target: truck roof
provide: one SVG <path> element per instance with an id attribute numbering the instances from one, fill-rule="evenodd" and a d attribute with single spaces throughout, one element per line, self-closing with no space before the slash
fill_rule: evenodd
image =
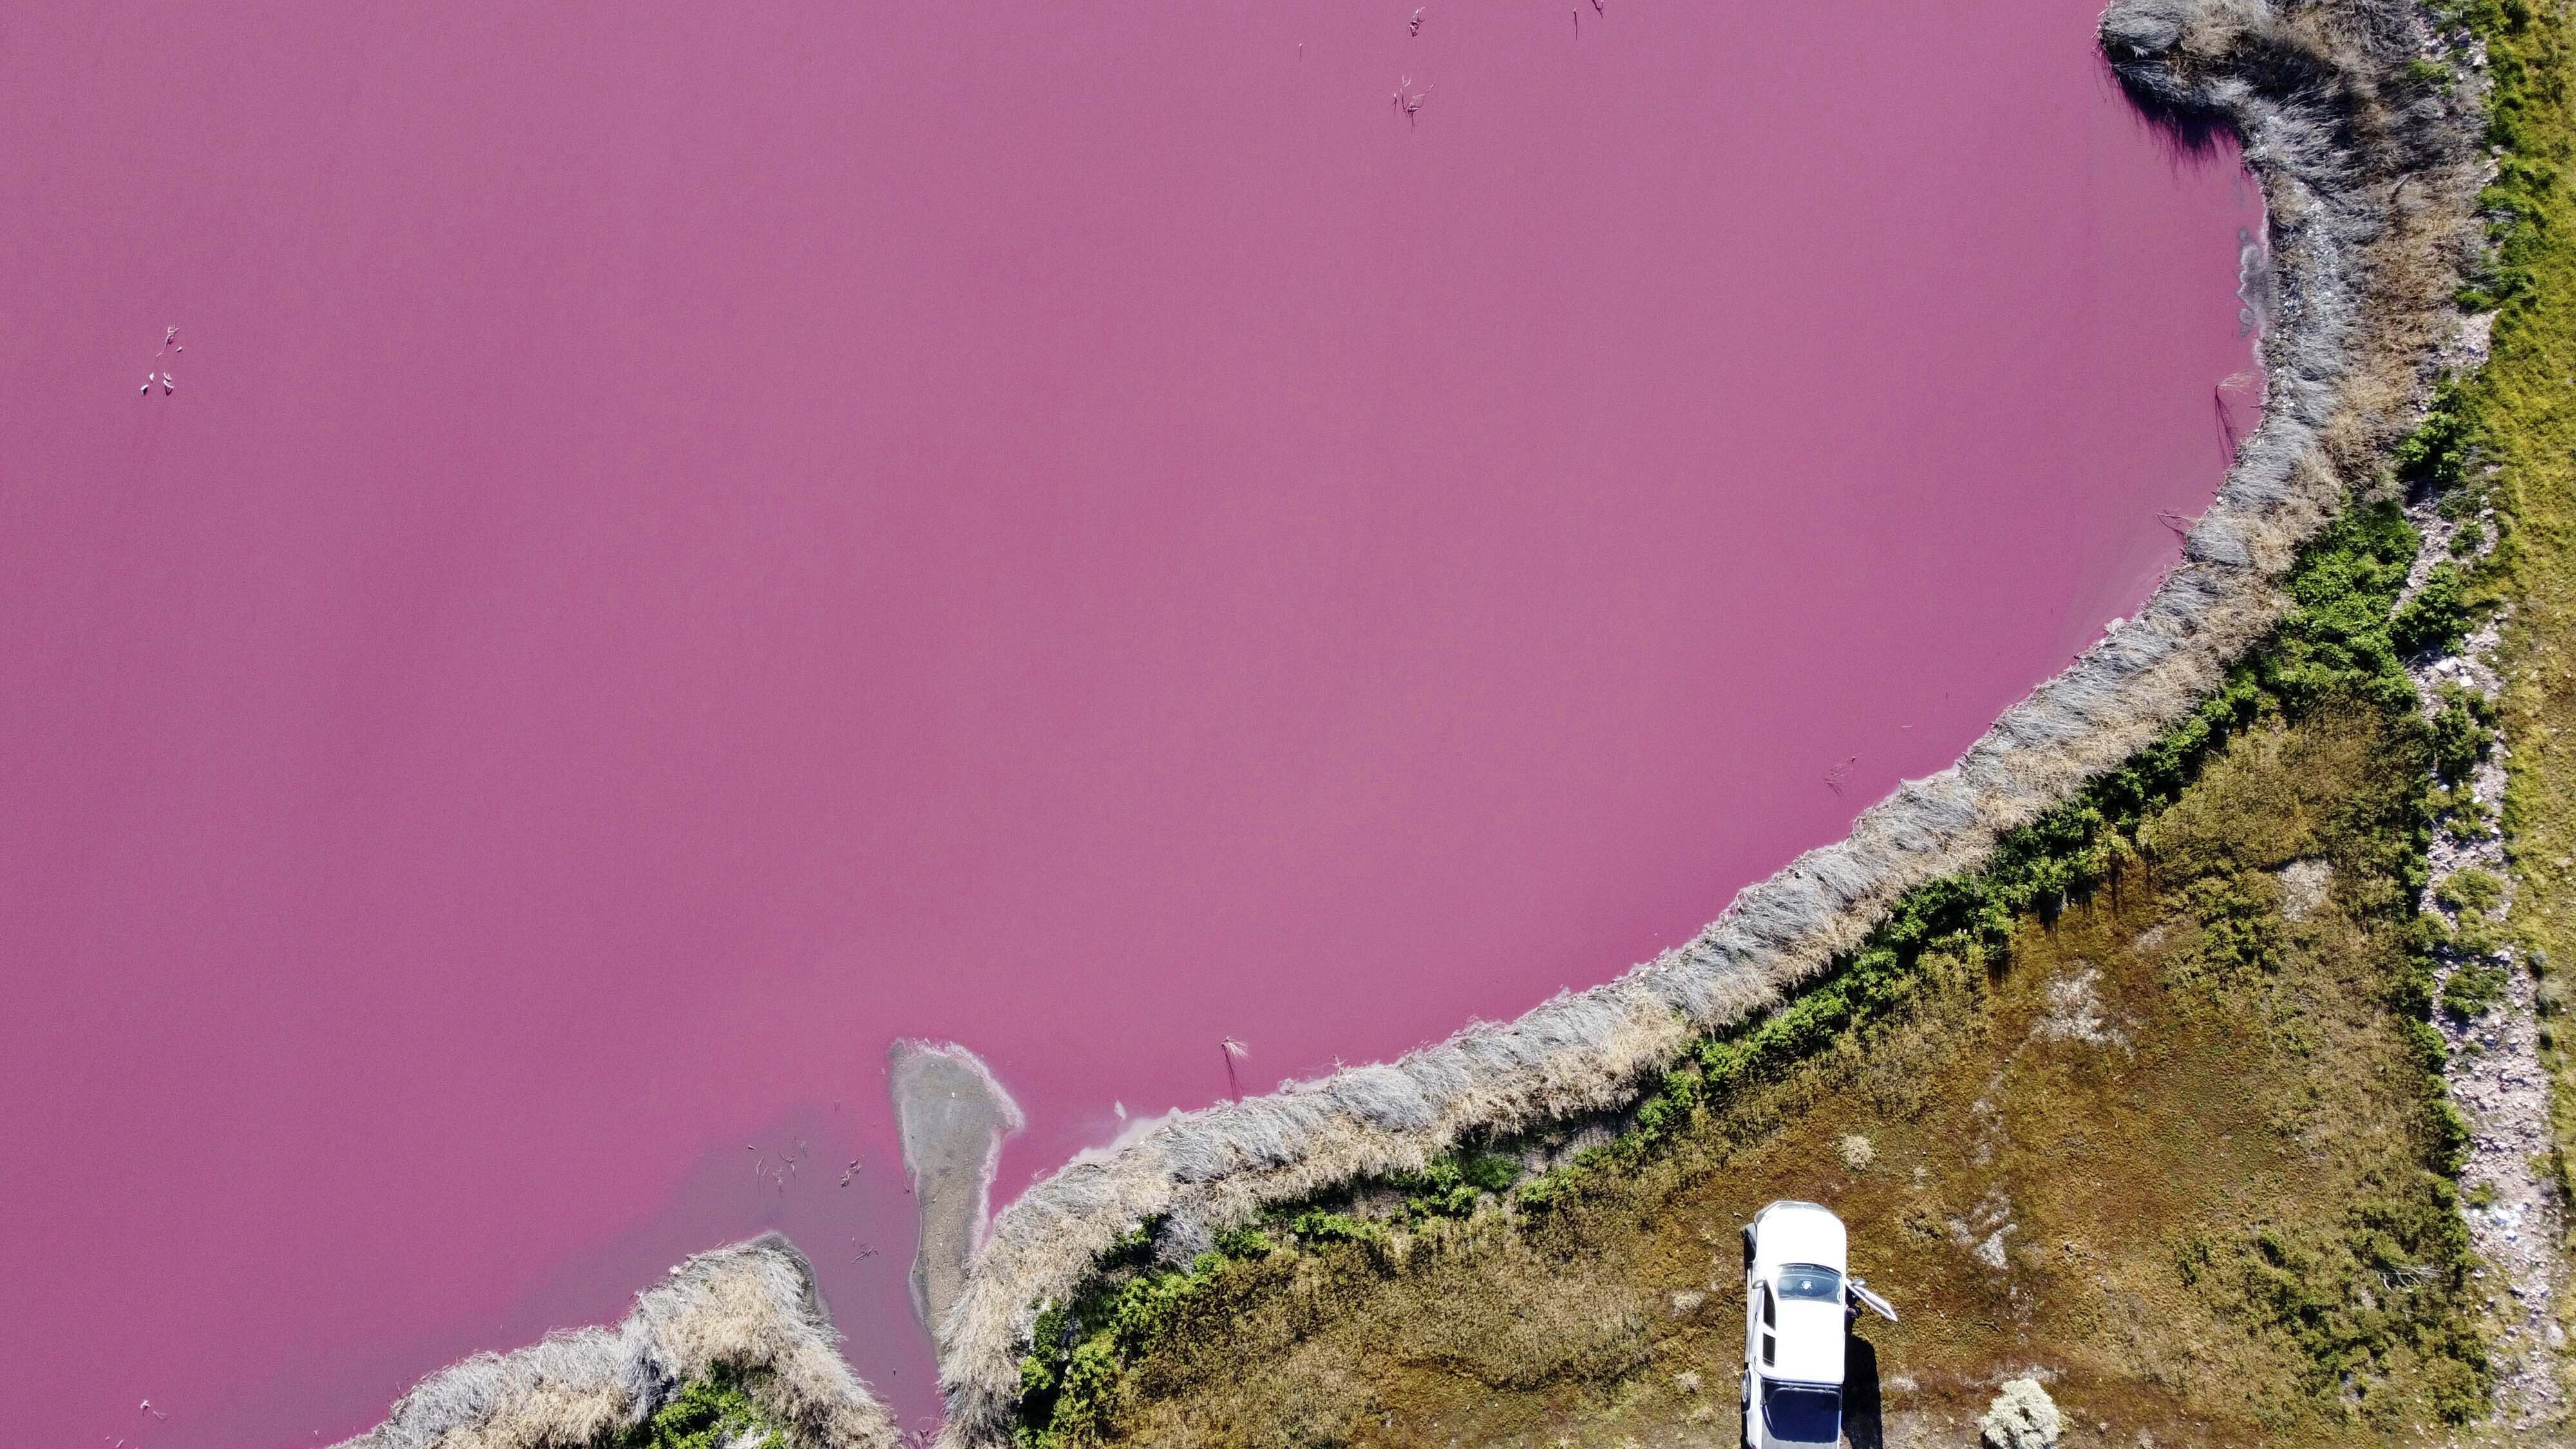
<path id="1" fill-rule="evenodd" d="M 1783 1300 L 1776 1303 L 1777 1339 L 1775 1359 L 1761 1370 L 1768 1379 L 1837 1387 L 1845 1382 L 1847 1321 L 1841 1305 L 1799 1300 Z"/>

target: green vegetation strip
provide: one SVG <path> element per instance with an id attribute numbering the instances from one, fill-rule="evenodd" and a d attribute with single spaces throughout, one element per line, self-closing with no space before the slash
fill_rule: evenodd
<path id="1" fill-rule="evenodd" d="M 662 1408 L 613 1442 L 615 1449 L 724 1449 L 742 1442 L 746 1449 L 786 1449 L 786 1437 L 767 1423 L 740 1377 L 724 1375 L 688 1383 Z"/>

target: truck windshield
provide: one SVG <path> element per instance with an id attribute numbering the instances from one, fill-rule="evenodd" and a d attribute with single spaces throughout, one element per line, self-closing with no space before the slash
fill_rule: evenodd
<path id="1" fill-rule="evenodd" d="M 1789 1300 L 1807 1300 L 1840 1303 L 1843 1299 L 1843 1286 L 1840 1274 L 1828 1268 L 1800 1265 L 1791 1265 L 1782 1269 L 1779 1278 L 1779 1297 Z"/>
<path id="2" fill-rule="evenodd" d="M 1841 1438 L 1838 1389 L 1765 1383 L 1762 1409 L 1765 1423 L 1771 1439 L 1801 1445 L 1835 1445 Z"/>

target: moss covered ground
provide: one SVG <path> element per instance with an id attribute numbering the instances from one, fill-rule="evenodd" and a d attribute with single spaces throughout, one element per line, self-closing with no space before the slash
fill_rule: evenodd
<path id="1" fill-rule="evenodd" d="M 2571 106 L 2568 20 L 2556 7 L 2485 0 L 2470 15 L 2488 41 L 2496 78 L 2493 142 L 2504 152 L 2487 199 L 2496 223 L 2498 265 L 2491 286 L 2498 309 L 2489 364 L 2461 398 L 2467 491 L 2461 496 L 2491 507 L 2488 523 L 2502 535 L 2479 592 L 2505 608 L 2498 664 L 2503 686 L 2496 715 L 2507 750 L 2508 791 L 2502 823 L 2512 868 L 2509 932 L 2541 976 L 2542 1052 L 2556 1079 L 2556 1153 L 2548 1168 L 2566 1199 L 2569 1147 L 2576 1144 L 2576 1059 L 2566 1035 L 2567 972 L 2576 962 L 2576 200 L 2565 165 L 2576 138 L 2576 109 Z"/>

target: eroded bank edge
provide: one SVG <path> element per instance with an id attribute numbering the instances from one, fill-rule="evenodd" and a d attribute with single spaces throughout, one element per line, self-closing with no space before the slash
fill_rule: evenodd
<path id="1" fill-rule="evenodd" d="M 901 1440 L 891 1415 L 850 1370 L 821 1303 L 810 1264 L 782 1235 L 771 1235 L 696 1256 L 672 1268 L 667 1280 L 640 1293 L 630 1314 L 616 1326 L 561 1332 L 514 1352 L 476 1354 L 423 1380 L 393 1406 L 385 1422 L 334 1449 L 420 1449 L 466 1441 L 501 1449 L 545 1445 L 652 1445 L 663 1428 L 725 1428 L 727 1440 L 780 1441 L 785 1449 L 894 1449 Z"/>

